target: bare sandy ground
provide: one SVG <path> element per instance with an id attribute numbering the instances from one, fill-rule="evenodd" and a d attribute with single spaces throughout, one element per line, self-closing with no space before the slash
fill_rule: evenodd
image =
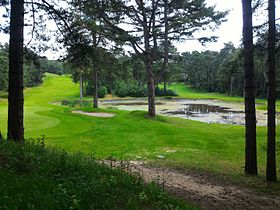
<path id="1" fill-rule="evenodd" d="M 76 111 L 72 111 L 72 113 L 78 114 L 82 114 L 84 115 L 97 117 L 106 118 L 114 117 L 116 115 L 114 114 L 109 113 L 97 112 L 90 112 Z"/>
<path id="2" fill-rule="evenodd" d="M 279 196 L 275 196 L 259 193 L 249 189 L 222 183 L 216 180 L 210 178 L 210 174 L 205 174 L 187 170 L 179 171 L 174 169 L 146 166 L 143 162 L 137 161 L 130 161 L 124 169 L 130 173 L 137 173 L 141 175 L 146 182 L 154 181 L 164 186 L 164 188 L 172 194 L 177 196 L 199 206 L 203 209 L 210 210 L 280 210 L 280 192 Z M 121 164 L 118 162 L 105 161 L 105 163 L 116 167 Z"/>

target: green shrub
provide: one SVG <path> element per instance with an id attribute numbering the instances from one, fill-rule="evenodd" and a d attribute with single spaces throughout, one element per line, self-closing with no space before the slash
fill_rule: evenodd
<path id="1" fill-rule="evenodd" d="M 147 90 L 146 85 L 140 84 L 137 81 L 133 80 L 127 82 L 120 80 L 118 80 L 115 84 L 113 91 L 113 94 L 118 96 L 121 97 L 128 97 L 126 96 L 135 97 L 143 97 L 147 96 Z"/>
<path id="2" fill-rule="evenodd" d="M 155 90 L 156 97 L 157 96 L 177 96 L 177 94 L 172 90 L 167 89 L 165 92 L 163 88 L 156 87 Z"/>
<path id="3" fill-rule="evenodd" d="M 121 80 L 117 80 L 119 81 L 116 81 L 113 92 L 115 96 L 116 95 L 120 97 L 127 97 L 128 95 L 128 86 L 126 82 Z"/>
<path id="4" fill-rule="evenodd" d="M 98 97 L 100 98 L 104 98 L 106 96 L 107 92 L 107 88 L 104 86 L 100 86 L 98 89 Z"/>
<path id="5" fill-rule="evenodd" d="M 106 87 L 104 86 L 100 86 L 98 89 L 98 97 L 100 98 L 104 98 L 108 92 Z M 93 84 L 88 84 L 87 86 L 86 84 L 86 88 L 85 92 L 86 90 L 86 95 L 89 96 L 93 96 L 94 90 L 93 86 L 91 85 Z"/>
<path id="6" fill-rule="evenodd" d="M 65 106 L 74 107 L 90 107 L 92 106 L 92 102 L 88 101 L 78 100 L 62 100 L 61 103 L 61 105 Z"/>

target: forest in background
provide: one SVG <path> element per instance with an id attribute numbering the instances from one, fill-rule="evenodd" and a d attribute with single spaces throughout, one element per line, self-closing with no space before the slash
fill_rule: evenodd
<path id="1" fill-rule="evenodd" d="M 49 60 L 45 57 L 41 57 L 35 52 L 30 49 L 25 49 L 24 52 L 24 86 L 27 87 L 32 87 L 40 85 L 43 81 L 45 71 L 46 72 L 61 75 L 65 73 L 64 70 L 63 63 L 59 61 L 53 60 Z M 8 53 L 9 49 L 8 44 L 2 45 L 0 43 L 0 90 L 6 91 L 8 88 Z"/>
<path id="2" fill-rule="evenodd" d="M 169 58 L 170 61 L 168 69 L 159 83 L 165 85 L 156 87 L 156 96 L 172 96 L 177 95 L 172 91 L 166 89 L 167 84 L 176 83 L 183 83 L 196 90 L 211 92 L 218 92 L 230 96 L 243 96 L 244 90 L 244 77 L 242 52 L 242 48 L 237 48 L 231 43 L 225 43 L 223 48 L 218 52 L 209 50 L 201 52 L 196 51 L 179 53 L 173 45 Z M 127 54 L 122 50 L 116 50 L 114 51 L 103 51 L 102 59 L 98 59 L 99 73 L 98 87 L 99 85 L 98 97 L 103 98 L 108 93 L 121 97 L 131 96 L 132 97 L 142 97 L 147 96 L 146 77 L 145 67 L 139 58 L 134 54 Z M 25 87 L 31 87 L 41 84 L 45 72 L 53 73 L 58 75 L 67 74 L 71 74 L 74 82 L 79 83 L 82 76 L 83 86 L 83 96 L 90 96 L 94 95 L 93 88 L 92 70 L 90 66 L 91 65 L 76 67 L 66 58 L 62 60 L 49 60 L 45 57 L 41 57 L 31 49 L 25 50 L 24 71 L 24 81 Z M 256 91 L 256 98 L 267 98 L 267 70 L 266 45 L 264 37 L 266 33 L 258 35 L 258 40 L 255 45 L 255 69 Z M 8 45 L 0 45 L 0 90 L 7 90 L 8 84 Z M 276 52 L 276 67 L 278 73 L 280 70 L 280 54 L 278 49 Z M 280 79 L 277 75 L 277 94 L 279 97 L 280 85 Z M 154 63 L 154 68 L 160 68 L 158 63 Z M 279 42 L 277 42 L 277 48 L 279 48 Z"/>

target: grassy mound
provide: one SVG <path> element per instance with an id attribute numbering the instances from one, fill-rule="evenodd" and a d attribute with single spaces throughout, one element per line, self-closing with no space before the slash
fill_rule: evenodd
<path id="1" fill-rule="evenodd" d="M 129 175 L 119 170 L 110 168 L 106 166 L 96 163 L 92 158 L 79 155 L 70 155 L 63 151 L 52 149 L 46 149 L 39 145 L 31 143 L 21 144 L 17 144 L 12 142 L 2 141 L 0 144 L 0 209 L 82 209 L 182 209 L 195 209 L 179 201 L 172 198 L 154 184 L 145 185 L 141 179 Z"/>

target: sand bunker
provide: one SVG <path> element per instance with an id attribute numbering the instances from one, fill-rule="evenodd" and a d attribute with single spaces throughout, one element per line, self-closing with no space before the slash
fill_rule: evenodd
<path id="1" fill-rule="evenodd" d="M 97 117 L 106 118 L 114 117 L 116 115 L 111 113 L 95 112 L 90 112 L 76 111 L 72 111 L 72 113 L 78 114 L 82 114 L 84 115 Z"/>

